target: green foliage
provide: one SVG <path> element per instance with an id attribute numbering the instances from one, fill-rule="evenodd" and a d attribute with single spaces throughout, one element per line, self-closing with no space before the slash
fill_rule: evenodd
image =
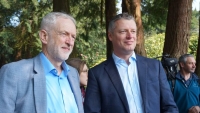
<path id="1" fill-rule="evenodd" d="M 145 44 L 145 49 L 147 53 L 147 57 L 151 58 L 155 58 L 159 56 L 162 56 L 163 51 L 164 41 L 165 34 L 163 33 L 161 34 L 156 34 L 151 36 L 147 38 L 146 37 Z M 198 43 L 198 35 L 196 34 L 192 34 L 190 37 L 189 46 L 188 53 L 193 54 L 195 57 L 196 55 Z"/>
<path id="2" fill-rule="evenodd" d="M 1 46 L 3 49 L 8 51 L 2 51 L 0 57 L 2 58 L 4 57 L 7 62 L 18 60 L 24 58 L 29 58 L 34 56 L 40 52 L 41 50 L 41 44 L 38 38 L 39 38 L 38 34 L 39 24 L 41 20 L 44 15 L 52 10 L 52 1 L 44 0 L 39 0 L 41 1 L 35 0 L 30 1 L 14 0 L 8 0 L 7 2 L 3 1 L 4 2 L 0 1 L 0 4 L 3 4 L 3 7 L 0 8 L 0 10 L 4 10 L 4 11 L 0 13 L 0 17 L 4 17 L 5 18 L 0 18 L 2 22 L 0 25 L 0 33 L 2 40 L 0 40 Z M 14 23 L 18 23 L 15 26 Z M 8 7 L 6 6 L 10 6 L 10 8 Z M 16 19 L 13 18 L 18 18 Z M 6 29 L 4 30 L 1 29 Z"/>
<path id="3" fill-rule="evenodd" d="M 38 34 L 39 24 L 43 16 L 52 11 L 52 0 L 33 0 L 29 1 L 19 0 L 1 0 L 0 3 L 4 6 L 0 8 L 0 17 L 5 17 L 0 19 L 0 35 L 1 53 L 0 58 L 3 57 L 5 58 L 4 54 L 7 55 L 5 60 L 8 62 L 18 60 L 24 58 L 29 58 L 34 56 L 41 51 L 41 44 Z M 105 28 L 105 24 L 105 19 L 101 17 L 101 13 L 102 13 L 100 5 L 101 5 L 101 0 L 84 1 L 80 0 L 71 0 L 70 3 L 71 14 L 74 16 L 77 21 L 77 29 L 78 31 L 76 43 L 76 48 L 77 50 L 76 57 L 79 57 L 87 61 L 90 68 L 106 57 L 106 46 L 105 35 L 106 37 Z M 14 20 L 18 24 L 14 25 Z M 3 32 L 3 28 L 5 29 Z"/>
<path id="4" fill-rule="evenodd" d="M 72 8 L 70 9 L 72 14 L 76 19 L 77 21 L 78 37 L 76 41 L 76 46 L 77 50 L 76 57 L 78 57 L 86 61 L 89 67 L 92 67 L 97 64 L 101 61 L 105 59 L 106 59 L 106 40 L 105 19 L 103 18 L 101 18 L 101 0 L 94 0 L 90 1 L 81 1 L 72 3 L 70 4 L 74 4 Z"/>
<path id="5" fill-rule="evenodd" d="M 190 30 L 194 35 L 194 33 L 198 33 L 199 29 L 198 30 L 199 26 L 199 11 L 195 10 L 193 11 L 192 12 L 191 26 L 191 30 Z"/>
<path id="6" fill-rule="evenodd" d="M 41 43 L 38 34 L 39 24 L 43 16 L 52 11 L 52 0 L 28 0 L 30 1 L 22 0 L 0 0 L 0 19 L 0 51 L 1 53 L 0 58 L 0 62 L 3 58 L 8 62 L 16 60 L 23 58 L 27 58 L 35 56 L 41 49 Z M 78 31 L 76 43 L 75 45 L 77 50 L 76 56 L 82 59 L 87 61 L 89 67 L 92 67 L 97 64 L 106 59 L 106 37 L 105 20 L 104 16 L 105 8 L 101 9 L 101 0 L 70 0 L 70 6 L 71 14 L 77 21 L 77 29 Z M 162 55 L 163 46 L 164 40 L 165 34 L 164 36 L 166 22 L 167 12 L 168 0 L 142 0 L 142 16 L 145 33 L 146 37 L 148 36 L 145 41 L 147 56 L 151 58 L 154 58 Z M 189 51 L 191 53 L 195 53 L 197 46 L 198 17 L 199 17 L 198 11 L 193 11 L 191 30 L 194 35 L 191 36 Z M 16 25 L 13 23 L 17 23 Z"/>
<path id="7" fill-rule="evenodd" d="M 196 34 L 192 34 L 191 38 L 190 36 L 189 46 L 188 53 L 193 54 L 195 56 L 196 56 L 198 44 L 198 35 Z"/>
<path id="8" fill-rule="evenodd" d="M 1 0 L 0 2 L 3 7 L 7 9 L 11 8 L 10 7 L 9 1 L 7 0 Z"/>
<path id="9" fill-rule="evenodd" d="M 82 58 L 83 60 L 87 61 L 87 63 L 89 67 L 93 67 L 95 65 L 99 63 L 99 61 L 102 61 L 102 59 L 106 59 L 106 55 L 105 57 L 106 51 L 106 40 L 99 39 L 95 39 L 86 41 L 81 38 L 78 38 L 76 41 L 76 46 L 78 49 L 78 51 L 77 56 Z"/>
<path id="10" fill-rule="evenodd" d="M 147 57 L 151 58 L 155 58 L 162 55 L 164 43 L 164 39 L 165 35 L 164 33 L 160 34 L 156 34 L 149 37 L 145 39 L 145 48 L 147 55 Z"/>
<path id="11" fill-rule="evenodd" d="M 142 18 L 144 30 L 145 33 L 150 35 L 153 33 L 151 32 L 156 33 L 161 33 L 165 32 L 166 21 L 168 9 L 168 1 L 170 0 L 142 0 L 141 6 L 142 8 Z"/>
<path id="12" fill-rule="evenodd" d="M 15 40 L 13 37 L 14 37 L 12 32 L 8 31 L 6 31 L 5 29 L 1 32 L 0 33 L 0 41 L 1 39 L 0 44 L 0 50 L 1 56 L 0 54 L 0 59 L 7 59 L 9 60 L 5 62 L 10 62 L 10 58 L 14 57 L 12 55 L 14 48 L 13 49 L 12 44 L 14 44 Z"/>
<path id="13" fill-rule="evenodd" d="M 142 0 L 141 6 L 142 8 L 142 19 L 143 23 L 144 31 L 146 35 L 151 35 L 161 33 L 165 33 L 167 19 L 168 9 L 169 0 Z M 199 22 L 198 21 L 199 15 L 199 11 L 195 10 L 193 10 L 192 13 L 191 28 L 191 32 L 193 33 L 197 33 L 198 31 Z"/>

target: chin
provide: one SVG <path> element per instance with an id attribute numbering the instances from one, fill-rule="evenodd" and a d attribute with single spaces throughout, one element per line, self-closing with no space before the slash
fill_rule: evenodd
<path id="1" fill-rule="evenodd" d="M 64 59 L 66 60 L 70 57 L 68 56 L 72 53 L 68 53 L 64 55 Z"/>

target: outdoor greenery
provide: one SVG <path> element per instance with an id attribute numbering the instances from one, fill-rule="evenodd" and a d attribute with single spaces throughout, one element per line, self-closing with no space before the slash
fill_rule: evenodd
<path id="1" fill-rule="evenodd" d="M 15 61 L 26 58 L 30 58 L 38 54 L 41 50 L 41 45 L 38 34 L 39 24 L 43 16 L 52 11 L 53 5 L 53 0 L 33 0 L 29 1 L 23 0 L 1 0 L 0 3 L 0 53 L 0 66 L 11 61 Z M 104 15 L 105 7 L 102 8 L 101 5 L 102 0 L 93 0 L 89 1 L 77 0 L 70 0 L 70 10 L 71 14 L 77 21 L 77 26 L 78 32 L 74 50 L 75 51 L 75 55 L 69 57 L 78 57 L 86 61 L 87 61 L 89 67 L 92 67 L 97 64 L 106 59 L 106 38 L 105 19 Z M 148 58 L 154 58 L 162 55 L 165 33 L 168 0 L 162 0 L 158 1 L 154 0 L 143 0 L 141 6 L 142 4 L 142 19 L 144 27 L 145 41 L 145 46 Z M 194 10 L 192 15 L 191 32 L 191 36 L 189 49 L 188 53 L 196 54 L 197 45 L 198 41 L 198 18 L 199 16 L 198 11 Z"/>
<path id="2" fill-rule="evenodd" d="M 165 35 L 166 34 L 162 33 L 160 34 L 155 34 L 145 39 L 145 46 L 147 54 L 147 57 L 151 58 L 155 58 L 162 56 L 163 54 L 164 39 Z M 188 48 L 188 53 L 193 54 L 195 57 L 196 55 L 197 48 L 198 42 L 198 35 L 196 34 L 192 34 L 190 38 L 189 49 Z M 159 58 L 157 59 L 161 60 Z"/>
<path id="3" fill-rule="evenodd" d="M 87 61 L 89 67 L 91 67 L 97 64 L 98 64 L 98 62 L 106 59 L 106 37 L 105 22 L 105 18 L 101 18 L 101 8 L 100 3 L 101 5 L 101 0 L 94 0 L 90 1 L 81 1 L 77 3 L 71 3 L 75 6 L 71 7 L 71 11 L 73 16 L 77 21 L 78 37 L 76 41 L 76 53 L 75 57 L 78 57 L 86 61 Z M 82 10 L 77 10 L 77 9 L 81 9 Z"/>

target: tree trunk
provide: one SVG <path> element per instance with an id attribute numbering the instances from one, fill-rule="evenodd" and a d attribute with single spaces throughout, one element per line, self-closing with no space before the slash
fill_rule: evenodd
<path id="1" fill-rule="evenodd" d="M 144 43 L 144 38 L 143 27 L 142 23 L 141 10 L 141 0 L 122 0 L 122 12 L 127 12 L 133 15 L 135 19 L 137 27 L 137 42 L 135 50 L 136 53 L 143 56 L 146 56 L 146 53 Z"/>
<path id="2" fill-rule="evenodd" d="M 53 11 L 56 12 L 65 12 L 69 14 L 70 14 L 70 9 L 69 0 L 53 0 Z"/>
<path id="3" fill-rule="evenodd" d="M 108 35 L 108 28 L 109 22 L 112 18 L 113 17 L 116 15 L 116 1 L 114 0 L 105 0 L 105 12 L 106 16 L 105 14 L 106 18 L 106 37 L 107 45 L 106 43 L 107 47 L 107 58 L 109 58 L 112 54 L 113 49 L 112 46 L 112 42 L 109 40 Z"/>
<path id="4" fill-rule="evenodd" d="M 186 53 L 187 53 L 188 50 L 190 34 L 189 33 L 191 20 L 192 8 L 192 0 L 169 0 L 168 13 L 167 18 L 167 22 L 166 29 L 164 46 L 163 50 L 163 54 L 168 54 L 172 57 L 178 58 L 182 55 Z"/>
<path id="5" fill-rule="evenodd" d="M 196 60 L 196 68 L 195 72 L 199 77 L 200 75 L 200 40 L 199 42 L 200 38 L 199 36 L 198 41 L 197 53 Z"/>
<path id="6" fill-rule="evenodd" d="M 198 38 L 198 43 L 197 52 L 196 56 L 197 54 L 196 59 L 196 68 L 195 72 L 199 77 L 200 75 L 200 35 Z M 200 32 L 200 16 L 199 18 L 199 34 Z M 200 15 L 200 10 L 199 13 Z"/>
<path id="7" fill-rule="evenodd" d="M 53 0 L 53 11 L 56 12 L 64 12 L 68 14 L 70 14 L 70 7 L 69 0 Z M 69 57 L 72 58 L 78 57 L 78 54 L 76 45 L 75 44 L 72 52 Z"/>

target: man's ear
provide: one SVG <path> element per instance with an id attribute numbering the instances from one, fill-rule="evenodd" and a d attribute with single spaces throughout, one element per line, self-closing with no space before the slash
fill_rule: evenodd
<path id="1" fill-rule="evenodd" d="M 48 36 L 48 32 L 47 34 L 46 30 L 40 30 L 39 33 L 40 39 L 43 44 L 47 44 Z"/>
<path id="2" fill-rule="evenodd" d="M 180 62 L 180 67 L 184 67 L 184 63 L 182 62 Z"/>
<path id="3" fill-rule="evenodd" d="M 108 37 L 111 42 L 112 40 L 112 33 L 110 32 L 108 32 Z"/>

